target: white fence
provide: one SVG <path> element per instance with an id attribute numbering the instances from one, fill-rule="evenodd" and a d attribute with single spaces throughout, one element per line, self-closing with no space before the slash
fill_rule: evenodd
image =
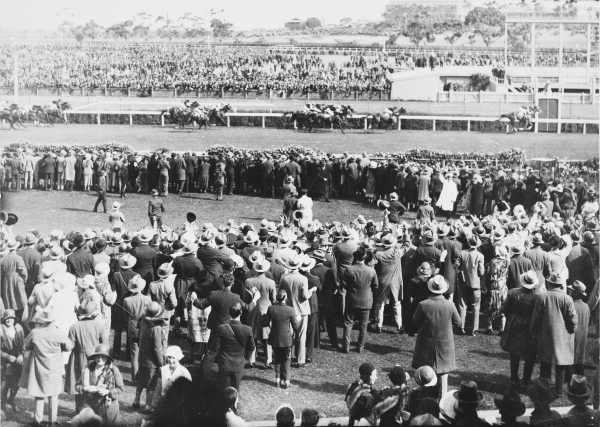
<path id="1" fill-rule="evenodd" d="M 499 117 L 471 116 L 464 116 L 402 115 L 398 117 L 397 130 L 402 130 L 402 123 L 411 120 L 431 121 L 432 125 L 431 130 L 436 131 L 438 122 L 466 122 L 466 131 L 471 132 L 472 123 L 479 122 L 498 122 Z M 112 115 L 129 116 L 129 126 L 134 125 L 133 118 L 137 115 L 160 116 L 160 126 L 165 126 L 165 113 L 157 111 L 69 111 L 65 113 L 66 117 L 80 115 L 91 115 L 96 117 L 96 125 L 102 125 L 101 115 Z M 599 125 L 599 121 L 595 119 L 543 119 L 539 118 L 534 121 L 535 125 L 534 130 L 537 134 L 540 123 L 557 124 L 557 133 L 562 133 L 562 124 L 574 124 L 583 126 L 583 134 L 586 134 L 588 130 L 588 125 Z M 282 113 L 267 113 L 259 112 L 253 113 L 250 112 L 246 113 L 226 113 L 226 126 L 231 128 L 231 118 L 238 117 L 260 118 L 262 128 L 266 128 L 266 119 L 270 117 L 277 118 L 281 118 L 285 115 Z M 351 119 L 363 121 L 363 130 L 368 130 L 369 115 L 353 115 Z M 510 128 L 506 124 L 506 131 Z M 296 123 L 294 123 L 294 128 L 297 128 Z"/>
<path id="2" fill-rule="evenodd" d="M 438 102 L 482 103 L 507 103 L 530 104 L 535 103 L 535 93 L 509 93 L 487 92 L 482 91 L 478 92 L 458 91 L 443 91 L 437 93 L 436 100 Z M 596 94 L 593 100 L 591 94 L 581 93 L 539 93 L 538 97 L 559 99 L 562 103 L 571 104 L 588 104 L 600 102 L 600 95 Z"/>

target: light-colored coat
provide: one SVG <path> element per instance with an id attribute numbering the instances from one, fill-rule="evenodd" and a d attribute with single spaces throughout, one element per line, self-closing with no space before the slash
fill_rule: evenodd
<path id="1" fill-rule="evenodd" d="M 429 365 L 439 374 L 447 373 L 456 370 L 454 337 L 452 326 L 460 327 L 460 317 L 454 304 L 441 295 L 436 295 L 422 301 L 418 304 L 412 320 L 413 326 L 418 329 L 412 365 L 414 369 L 424 365 Z"/>
<path id="2" fill-rule="evenodd" d="M 530 326 L 532 335 L 537 338 L 538 359 L 542 362 L 560 365 L 572 365 L 574 361 L 574 332 L 577 326 L 577 316 L 572 298 L 559 288 L 551 288 L 545 294 L 541 294 L 539 299 L 535 303 Z"/>
<path id="3" fill-rule="evenodd" d="M 71 350 L 72 344 L 66 334 L 53 324 L 34 328 L 25 339 L 24 346 L 25 354 L 23 368 L 19 387 L 25 388 L 31 397 L 39 397 L 58 396 L 63 390 L 63 383 L 64 365 L 62 353 Z"/>
<path id="4" fill-rule="evenodd" d="M 301 315 L 310 315 L 310 306 L 308 300 L 308 279 L 297 271 L 293 271 L 281 277 L 280 288 L 285 290 L 287 294 L 287 304 L 295 309 L 296 316 Z"/>

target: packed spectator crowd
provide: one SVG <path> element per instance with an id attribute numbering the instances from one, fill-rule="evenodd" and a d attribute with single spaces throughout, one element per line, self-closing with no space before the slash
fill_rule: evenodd
<path id="1" fill-rule="evenodd" d="M 400 50 L 358 53 L 351 56 L 333 55 L 323 56 L 306 54 L 299 50 L 257 47 L 209 47 L 191 44 L 160 43 L 138 44 L 97 44 L 81 46 L 60 43 L 14 46 L 0 45 L 0 86 L 13 86 L 15 61 L 13 55 L 18 51 L 18 84 L 27 88 L 61 88 L 65 89 L 86 88 L 96 89 L 111 88 L 127 88 L 145 91 L 151 89 L 177 89 L 183 92 L 196 90 L 209 93 L 254 91 L 265 92 L 271 91 L 280 96 L 296 93 L 335 91 L 347 93 L 389 90 L 390 85 L 386 75 L 396 69 L 433 68 L 448 66 L 481 66 L 504 67 L 504 56 L 503 52 L 431 52 L 415 50 Z M 509 65 L 529 66 L 531 62 L 529 52 L 515 53 L 508 54 Z M 537 52 L 536 65 L 558 66 L 557 53 Z M 564 64 L 584 64 L 586 57 L 579 53 L 565 53 Z"/>
<path id="2" fill-rule="evenodd" d="M 345 394 L 351 424 L 363 417 L 385 426 L 440 422 L 460 426 L 487 425 L 476 417 L 482 394 L 473 381 L 465 381 L 455 393 L 448 390 L 448 374 L 456 370 L 454 335 L 501 334 L 500 347 L 510 355 L 510 389 L 496 402 L 508 426 L 524 411 L 519 392 L 525 392 L 535 405 L 531 425 L 596 425 L 598 414 L 585 406 L 592 394 L 585 367 L 598 365 L 598 321 L 600 289 L 598 278 L 599 207 L 596 188 L 585 180 L 597 172 L 597 166 L 582 164 L 560 168 L 557 178 L 523 166 L 522 154 L 511 151 L 495 156 L 417 151 L 402 155 L 330 155 L 294 148 L 261 152 L 219 147 L 195 157 L 199 162 L 206 158 L 208 174 L 187 181 L 187 162 L 193 154 L 129 153 L 114 147 L 65 149 L 61 147 L 28 148 L 10 147 L 3 160 L 5 189 L 31 188 L 31 182 L 44 189 L 125 190 L 153 190 L 148 205 L 149 226 L 131 231 L 118 201 L 108 212 L 108 229 L 12 231 L 16 216 L 1 212 L 0 291 L 2 306 L 2 402 L 16 411 L 15 398 L 20 389 L 35 400 L 34 420 L 41 423 L 47 398 L 49 422 L 57 422 L 58 395 L 64 392 L 74 397 L 77 414 L 71 423 L 119 424 L 123 377 L 114 359 L 128 362 L 136 389 L 132 408 L 146 411 L 148 424 L 199 425 L 245 425 L 236 413 L 237 395 L 244 392 L 243 372 L 260 364 L 273 369 L 277 387 L 290 388 L 294 368 L 309 365 L 324 339 L 342 355 L 354 350 L 367 356 L 368 331 L 417 335 L 412 363 L 416 388 L 411 390 L 407 366 L 391 369 L 389 386 L 381 390 L 375 385 L 377 368 L 366 362 Z M 206 191 L 211 186 L 283 197 L 283 214 L 279 221 L 264 219 L 258 224 L 239 224 L 233 219 L 217 225 L 202 222 L 192 211 L 181 224 L 162 224 L 165 208 L 158 192 L 183 191 L 186 185 Z M 381 218 L 358 217 L 349 223 L 320 223 L 311 197 L 333 196 L 364 197 L 381 208 Z M 564 420 L 548 405 L 565 391 L 575 406 Z M 246 162 L 259 164 L 254 180 L 236 174 Z M 289 407 L 277 415 L 277 425 L 293 425 L 293 412 Z M 384 309 L 388 302 L 394 315 L 392 329 L 384 328 Z M 416 210 L 416 221 L 406 222 L 405 212 Z M 183 347 L 170 345 L 177 336 L 188 341 Z M 212 163 L 220 181 L 210 181 Z M 533 378 L 534 365 L 540 364 L 539 378 Z M 137 181 L 143 169 L 147 180 Z M 355 322 L 360 333 L 353 338 Z M 339 176 L 331 171 L 338 164 Z"/>

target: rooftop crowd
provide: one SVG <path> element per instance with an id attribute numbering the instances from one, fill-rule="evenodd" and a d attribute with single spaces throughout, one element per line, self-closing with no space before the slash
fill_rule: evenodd
<path id="1" fill-rule="evenodd" d="M 411 366 L 393 367 L 383 390 L 376 383 L 378 367 L 364 362 L 345 395 L 350 425 L 363 417 L 380 425 L 488 425 L 476 417 L 482 396 L 477 384 L 465 378 L 457 391 L 449 390 L 448 375 L 456 370 L 454 335 L 501 334 L 500 347 L 510 358 L 506 395 L 496 402 L 508 426 L 524 411 L 520 393 L 527 394 L 536 408 L 530 419 L 531 425 L 597 425 L 599 415 L 587 407 L 593 386 L 585 375 L 598 368 L 598 322 L 600 291 L 598 276 L 599 206 L 593 178 L 598 166 L 581 164 L 560 167 L 548 178 L 543 171 L 523 167 L 522 153 L 511 151 L 494 156 L 416 151 L 401 155 L 330 155 L 296 147 L 262 152 L 219 147 L 196 156 L 199 162 L 206 157 L 208 175 L 187 175 L 190 154 L 130 153 L 116 147 L 32 147 L 11 146 L 4 156 L 4 190 L 40 189 L 115 191 L 148 190 L 153 195 L 148 202 L 149 225 L 139 230 L 127 229 L 127 203 L 114 202 L 108 213 L 110 227 L 103 229 L 13 231 L 16 216 L 1 212 L 0 281 L 3 409 L 17 411 L 15 396 L 21 392 L 35 400 L 34 421 L 42 422 L 47 398 L 49 422 L 56 422 L 58 397 L 63 392 L 73 397 L 76 410 L 73 425 L 120 424 L 120 404 L 131 404 L 152 425 L 198 425 L 201 421 L 214 425 L 239 426 L 245 423 L 236 413 L 238 395 L 244 396 L 243 372 L 260 365 L 273 370 L 276 387 L 291 388 L 319 351 L 359 352 L 369 361 L 369 332 L 417 336 Z M 190 211 L 181 223 L 163 224 L 164 198 L 171 191 L 208 191 L 211 185 L 219 189 L 283 197 L 283 215 L 277 220 L 264 219 L 258 224 L 238 224 L 233 218 L 219 225 L 207 223 Z M 380 217 L 321 223 L 313 209 L 313 199 L 335 196 L 360 198 L 381 208 Z M 123 402 L 124 381 L 116 360 L 129 366 L 136 393 L 132 402 Z M 564 391 L 575 406 L 564 419 L 549 406 Z M 277 415 L 277 425 L 293 425 L 293 410 L 282 408 Z M 254 165 L 257 177 L 245 180 L 243 175 L 245 161 Z M 393 317 L 391 324 L 384 323 L 385 306 L 389 304 Z M 314 411 L 306 414 L 306 423 L 315 419 Z"/>
<path id="2" fill-rule="evenodd" d="M 61 43 L 23 45 L 18 47 L 0 46 L 0 86 L 13 86 L 14 52 L 18 52 L 18 82 L 24 88 L 85 88 L 178 89 L 182 91 L 232 92 L 273 90 L 275 94 L 333 91 L 345 92 L 390 90 L 386 74 L 396 69 L 433 68 L 447 66 L 481 66 L 504 67 L 504 56 L 502 52 L 435 52 L 408 50 L 396 50 L 391 53 L 367 51 L 346 56 L 329 55 L 325 56 L 307 54 L 299 50 L 253 47 L 211 47 L 189 44 L 160 43 L 144 44 L 99 44 L 83 46 Z M 535 64 L 545 66 L 558 66 L 557 55 L 538 51 Z M 528 66 L 531 61 L 529 53 L 509 53 L 509 64 Z M 567 53 L 564 64 L 585 63 L 585 55 Z"/>

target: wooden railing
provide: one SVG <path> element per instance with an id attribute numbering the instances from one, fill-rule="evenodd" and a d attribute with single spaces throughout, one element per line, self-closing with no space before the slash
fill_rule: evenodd
<path id="1" fill-rule="evenodd" d="M 436 131 L 438 122 L 462 122 L 466 123 L 466 131 L 470 133 L 473 122 L 484 122 L 491 123 L 499 121 L 499 117 L 479 116 L 405 115 L 398 116 L 397 130 L 402 130 L 402 125 L 408 121 L 431 121 L 431 130 Z M 160 126 L 165 126 L 165 113 L 158 111 L 133 111 L 125 110 L 123 111 L 68 111 L 64 113 L 67 119 L 73 116 L 82 115 L 95 116 L 97 125 L 102 125 L 102 115 L 125 116 L 129 117 L 129 126 L 134 125 L 134 116 L 144 115 L 149 116 L 160 116 Z M 598 125 L 599 121 L 596 119 L 538 118 L 533 121 L 535 125 L 534 130 L 537 134 L 540 123 L 557 125 L 557 133 L 561 133 L 563 124 L 583 125 L 583 134 L 587 133 L 589 125 Z M 266 118 L 283 118 L 285 113 L 251 112 L 232 112 L 225 114 L 226 122 L 226 127 L 231 127 L 231 119 L 238 117 L 261 118 L 261 128 L 266 128 Z M 361 120 L 363 124 L 363 129 L 368 131 L 370 115 L 360 114 L 356 114 L 350 117 L 351 120 Z M 297 124 L 294 122 L 294 128 L 297 129 Z M 509 127 L 507 123 L 506 130 L 508 131 Z"/>

